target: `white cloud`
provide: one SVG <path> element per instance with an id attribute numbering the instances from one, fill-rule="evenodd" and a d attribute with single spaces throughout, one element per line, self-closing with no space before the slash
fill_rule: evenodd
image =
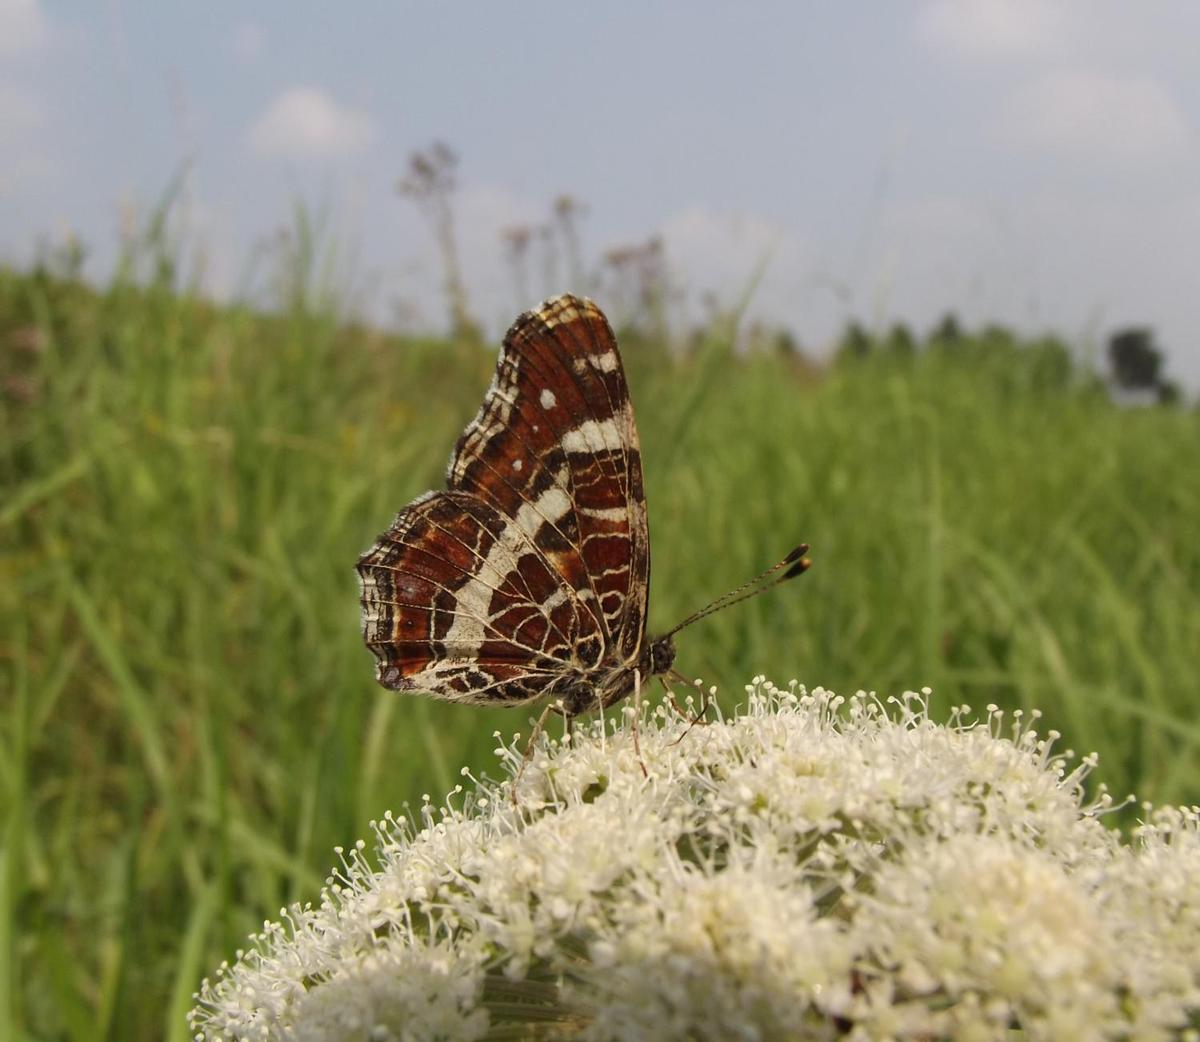
<path id="1" fill-rule="evenodd" d="M 0 0 L 0 56 L 10 56 L 37 50 L 48 38 L 48 27 L 36 0 Z"/>
<path id="2" fill-rule="evenodd" d="M 1059 0 L 932 0 L 919 11 L 916 25 L 918 38 L 951 57 L 968 60 L 1042 57 L 1057 49 L 1064 36 L 1068 11 Z"/>
<path id="3" fill-rule="evenodd" d="M 924 0 L 914 18 L 914 38 L 946 61 L 990 68 L 1003 64 L 1026 63 L 1160 69 L 1166 64 L 1186 76 L 1194 65 L 1194 41 L 1200 28 L 1200 4 L 1142 4 L 1119 0 Z"/>
<path id="4" fill-rule="evenodd" d="M 323 89 L 310 86 L 294 86 L 282 92 L 266 109 L 249 131 L 249 143 L 254 150 L 264 156 L 297 159 L 329 159 L 356 153 L 367 147 L 376 137 L 375 125 L 366 113 L 339 104 Z"/>
<path id="5" fill-rule="evenodd" d="M 1087 71 L 1054 72 L 1038 78 L 1013 94 L 1000 115 L 999 134 L 1006 140 L 1017 145 L 1070 154 L 1086 159 L 1109 160 L 1135 165 L 1178 157 L 1195 138 L 1195 129 L 1164 84 L 1147 77 L 1109 75 Z"/>
<path id="6" fill-rule="evenodd" d="M 235 56 L 246 63 L 252 61 L 260 55 L 263 42 L 263 35 L 260 27 L 252 22 L 242 22 L 236 26 L 230 44 L 231 49 Z"/>

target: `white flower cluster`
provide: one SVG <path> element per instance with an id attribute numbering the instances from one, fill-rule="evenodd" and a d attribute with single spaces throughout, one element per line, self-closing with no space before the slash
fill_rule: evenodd
<path id="1" fill-rule="evenodd" d="M 559 740 L 543 735 L 523 770 L 520 738 L 499 750 L 509 779 L 458 790 L 443 809 L 426 804 L 418 823 L 388 817 L 377 825 L 373 863 L 361 841 L 330 880 L 318 906 L 291 907 L 200 990 L 190 1021 L 197 1039 L 396 1042 L 522 1039 L 636 1040 L 931 1039 L 1196 1039 L 1200 1022 L 1200 816 L 1192 809 L 1151 812 L 1128 845 L 1100 822 L 1108 796 L 1086 804 L 1080 783 L 1093 764 L 1087 759 L 1073 769 L 1048 739 L 992 708 L 980 722 L 958 709 L 945 726 L 929 719 L 922 694 L 891 700 L 780 688 L 755 677 L 745 709 L 731 719 L 694 727 L 661 707 L 640 722 L 640 756 L 629 723 L 599 720 Z"/>

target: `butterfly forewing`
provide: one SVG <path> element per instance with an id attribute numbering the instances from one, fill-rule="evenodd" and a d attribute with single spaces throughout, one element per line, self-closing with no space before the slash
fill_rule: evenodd
<path id="1" fill-rule="evenodd" d="M 644 639 L 649 550 L 638 441 L 620 357 L 609 325 L 592 302 L 564 295 L 521 317 L 507 335 L 492 385 L 479 412 L 458 441 L 448 469 L 448 492 L 426 494 L 400 513 L 390 529 L 360 560 L 364 638 L 377 657 L 380 683 L 400 690 L 423 690 L 448 699 L 488 703 L 522 701 L 578 689 L 581 681 L 626 667 L 639 655 Z"/>
<path id="2" fill-rule="evenodd" d="M 623 368 L 613 333 L 602 313 L 590 301 L 564 295 L 519 318 L 507 335 L 493 384 L 479 414 L 460 439 L 449 467 L 448 485 L 478 494 L 509 516 L 532 504 L 546 520 L 535 537 L 560 572 L 602 622 L 613 653 L 627 660 L 636 655 L 644 637 L 649 548 L 639 444 Z"/>

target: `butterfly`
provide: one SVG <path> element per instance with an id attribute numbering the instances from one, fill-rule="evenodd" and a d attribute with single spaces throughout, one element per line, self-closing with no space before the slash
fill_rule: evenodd
<path id="1" fill-rule="evenodd" d="M 377 659 L 377 680 L 388 689 L 426 693 L 452 702 L 511 706 L 548 698 L 567 718 L 614 704 L 651 676 L 674 674 L 674 633 L 697 619 L 803 572 L 810 565 L 803 544 L 761 575 L 693 614 L 660 638 L 646 638 L 650 552 L 639 440 L 622 362 L 610 324 L 594 302 L 567 293 L 521 315 L 506 334 L 492 383 L 477 414 L 457 441 L 448 466 L 445 491 L 429 491 L 408 505 L 359 561 L 363 639 Z"/>

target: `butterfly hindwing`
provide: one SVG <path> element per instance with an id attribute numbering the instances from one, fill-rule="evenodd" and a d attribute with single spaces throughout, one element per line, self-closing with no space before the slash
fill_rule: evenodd
<path id="1" fill-rule="evenodd" d="M 450 700 L 484 702 L 520 702 L 551 693 L 556 678 L 595 666 L 604 645 L 595 622 L 523 529 L 475 496 L 460 492 L 429 493 L 406 508 L 357 565 L 361 577 L 364 639 L 378 659 L 379 682 L 395 690 L 422 690 Z"/>

